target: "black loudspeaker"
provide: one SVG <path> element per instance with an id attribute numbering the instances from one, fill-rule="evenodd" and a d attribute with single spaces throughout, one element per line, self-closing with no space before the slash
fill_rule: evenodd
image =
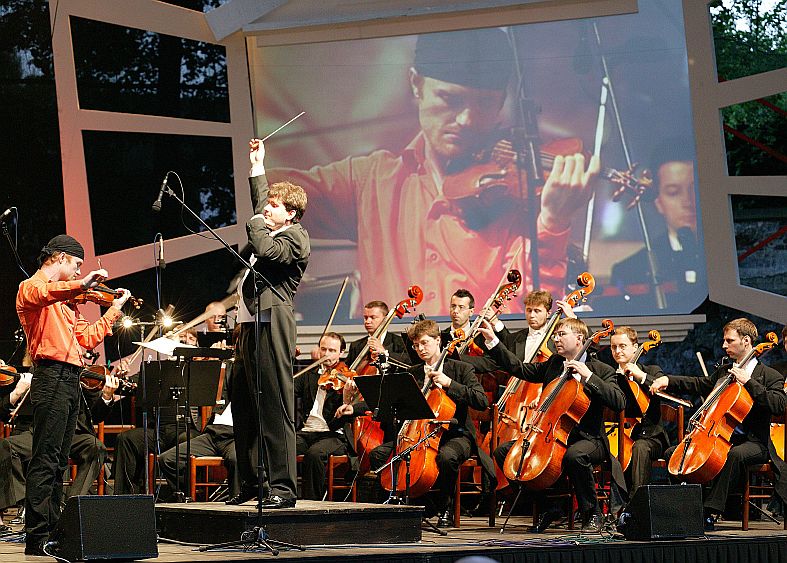
<path id="1" fill-rule="evenodd" d="M 154 558 L 158 556 L 153 495 L 120 495 L 118 496 L 78 496 L 69 498 L 50 539 L 55 544 L 51 547 L 56 555 L 70 561 L 86 561 L 104 559 L 135 559 Z"/>
<path id="2" fill-rule="evenodd" d="M 699 537 L 704 535 L 702 493 L 700 485 L 648 485 L 638 488 L 621 516 L 619 528 L 627 540 L 676 539 L 690 537 Z"/>

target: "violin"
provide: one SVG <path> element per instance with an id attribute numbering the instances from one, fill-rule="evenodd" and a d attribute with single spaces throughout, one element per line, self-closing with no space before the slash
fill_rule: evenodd
<path id="1" fill-rule="evenodd" d="M 122 292 L 114 290 L 102 284 L 98 284 L 97 286 L 90 288 L 74 297 L 70 301 L 76 304 L 83 304 L 89 302 L 95 303 L 102 307 L 108 307 L 112 306 L 114 300 L 122 296 Z M 129 301 L 135 309 L 140 309 L 144 301 L 142 299 L 131 296 Z"/>
<path id="2" fill-rule="evenodd" d="M 101 365 L 92 365 L 84 368 L 80 375 L 80 383 L 83 388 L 87 390 L 94 391 L 101 389 L 104 385 L 106 381 L 106 377 L 110 374 L 109 368 Z M 137 389 L 137 383 L 126 377 L 118 377 L 120 383 L 116 394 L 123 395 L 132 392 Z"/>
<path id="3" fill-rule="evenodd" d="M 336 391 L 341 391 L 346 383 L 353 378 L 357 374 L 348 368 L 344 363 L 340 361 L 335 368 L 328 370 L 327 368 L 318 380 L 318 386 Z"/>
<path id="4" fill-rule="evenodd" d="M 727 375 L 719 379 L 716 386 L 689 421 L 690 431 L 674 451 L 668 463 L 668 469 L 671 474 L 679 476 L 687 482 L 703 484 L 715 478 L 721 470 L 728 456 L 731 445 L 730 439 L 734 430 L 748 415 L 753 405 L 753 400 L 749 392 L 738 382 L 732 372 L 728 371 Z M 770 332 L 765 335 L 766 341 L 756 346 L 743 358 L 736 365 L 742 368 L 753 358 L 758 357 L 778 344 L 778 338 L 775 333 Z"/>
<path id="5" fill-rule="evenodd" d="M 16 369 L 12 366 L 3 364 L 0 368 L 0 387 L 3 387 L 14 384 L 18 379 L 19 375 Z"/>
<path id="6" fill-rule="evenodd" d="M 583 383 L 574 379 L 572 369 L 564 368 L 560 376 L 554 379 L 545 387 L 538 406 L 506 457 L 503 468 L 506 478 L 522 482 L 530 490 L 541 490 L 554 484 L 562 473 L 562 462 L 568 446 L 567 442 L 570 433 L 580 421 L 590 407 L 590 399 L 584 391 Z M 573 359 L 580 359 L 592 344 L 597 344 L 614 330 L 614 323 L 606 318 L 602 323 L 602 330 L 598 331 L 588 338 Z"/>
<path id="7" fill-rule="evenodd" d="M 520 170 L 530 158 L 529 151 L 515 148 L 511 140 L 501 138 L 491 147 L 476 152 L 468 159 L 454 163 L 444 181 L 443 194 L 449 201 L 458 202 L 466 214 L 482 213 L 482 210 L 511 207 L 511 201 L 527 202 L 527 182 L 520 179 Z M 625 193 L 634 192 L 635 204 L 654 183 L 649 171 L 637 172 L 637 164 L 633 164 L 630 169 L 623 171 L 612 168 L 603 168 L 599 175 L 619 187 L 615 193 L 616 201 Z M 548 178 L 556 156 L 566 156 L 583 152 L 583 144 L 580 138 L 557 139 L 541 146 L 539 157 L 544 171 L 544 179 Z M 535 194 L 540 197 L 540 187 Z"/>

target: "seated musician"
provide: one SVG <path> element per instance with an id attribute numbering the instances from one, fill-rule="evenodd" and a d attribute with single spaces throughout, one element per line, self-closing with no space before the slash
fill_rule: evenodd
<path id="1" fill-rule="evenodd" d="M 618 366 L 616 373 L 620 379 L 619 384 L 624 391 L 627 400 L 626 409 L 627 416 L 631 413 L 640 420 L 632 430 L 630 437 L 634 440 L 630 465 L 630 471 L 627 471 L 629 496 L 632 497 L 637 488 L 650 482 L 652 462 L 660 457 L 669 446 L 669 438 L 661 423 L 661 399 L 657 396 L 651 396 L 649 406 L 645 414 L 641 413 L 630 392 L 628 383 L 623 380 L 627 371 L 634 382 L 642 387 L 642 391 L 647 391 L 654 380 L 664 375 L 660 367 L 656 365 L 644 365 L 632 362 L 637 351 L 638 341 L 636 330 L 629 326 L 618 326 L 611 337 L 611 353 Z"/>
<path id="2" fill-rule="evenodd" d="M 564 456 L 562 468 L 574 488 L 582 518 L 583 529 L 599 530 L 601 526 L 601 516 L 593 475 L 593 467 L 609 459 L 609 444 L 604 429 L 603 412 L 604 406 L 620 412 L 625 406 L 625 395 L 615 381 L 615 373 L 609 366 L 595 359 L 587 358 L 586 354 L 577 360 L 573 359 L 581 350 L 590 332 L 582 320 L 567 317 L 557 323 L 553 336 L 557 353 L 543 363 L 523 363 L 499 341 L 489 323 L 484 321 L 481 331 L 486 338 L 486 345 L 493 359 L 502 367 L 519 378 L 546 385 L 560 376 L 565 368 L 574 369 L 574 377 L 584 382 L 584 389 L 590 400 L 590 406 L 578 425 L 573 429 L 568 438 L 568 448 Z M 542 532 L 561 515 L 554 506 L 543 512 L 538 523 L 531 531 Z M 492 455 L 501 468 L 514 441 L 499 445 Z M 621 474 L 615 479 L 620 485 L 625 486 Z"/>
<path id="3" fill-rule="evenodd" d="M 374 300 L 364 305 L 363 312 L 364 327 L 369 336 L 358 339 L 350 343 L 346 360 L 347 366 L 354 362 L 368 342 L 369 346 L 368 358 L 374 361 L 379 353 L 386 352 L 392 357 L 409 363 L 409 355 L 406 349 L 404 340 L 400 334 L 386 331 L 381 334 L 379 339 L 374 337 L 375 332 L 385 319 L 389 312 L 389 306 L 384 301 Z"/>
<path id="4" fill-rule="evenodd" d="M 451 326 L 441 331 L 441 347 L 444 347 L 457 338 L 460 330 L 465 339 L 469 336 L 471 321 L 475 306 L 474 296 L 466 289 L 458 289 L 452 294 L 449 307 Z M 472 364 L 477 374 L 483 374 L 495 371 L 498 367 L 492 360 L 485 355 L 485 351 L 480 345 L 483 339 L 480 335 L 467 347 L 466 352 L 460 356 L 455 352 L 454 358 Z"/>
<path id="5" fill-rule="evenodd" d="M 175 417 L 174 408 L 160 408 L 158 424 L 154 423 L 156 417 L 151 417 L 149 429 L 135 428 L 118 434 L 112 472 L 114 479 L 114 494 L 137 494 L 144 493 L 145 476 L 144 471 L 144 456 L 150 453 L 162 452 L 186 440 L 186 433 L 182 423 L 179 430 Z M 197 331 L 193 329 L 188 329 L 177 334 L 177 338 L 184 344 L 197 346 Z M 199 435 L 198 425 L 193 416 L 189 416 L 186 420 L 192 437 Z M 148 449 L 144 452 L 145 438 L 147 432 L 147 439 Z"/>
<path id="6" fill-rule="evenodd" d="M 9 422 L 11 414 L 22 399 L 28 392 L 33 374 L 27 373 L 22 373 L 10 392 L 0 395 L 0 421 L 5 423 Z M 6 449 L 7 443 L 4 439 L 0 444 L 0 473 L 2 473 L 9 455 Z M 0 533 L 8 532 L 11 528 L 3 523 L 2 515 L 6 507 L 0 507 Z M 0 485 L 0 490 L 5 489 L 10 480 L 4 479 Z M 6 367 L 6 364 L 0 359 L 0 367 Z M 21 488 L 24 490 L 24 483 Z M 0 496 L 4 496 L 1 492 Z"/>
<path id="7" fill-rule="evenodd" d="M 730 440 L 732 445 L 723 468 L 713 481 L 708 494 L 704 497 L 705 529 L 710 532 L 714 529 L 717 516 L 723 513 L 730 488 L 738 484 L 747 466 L 766 463 L 770 460 L 775 463 L 779 477 L 775 492 L 783 501 L 787 496 L 787 481 L 785 464 L 777 455 L 770 437 L 770 420 L 773 415 L 782 415 L 785 411 L 784 377 L 775 370 L 753 358 L 744 366 L 720 366 L 708 377 L 674 376 L 662 376 L 655 380 L 651 387 L 652 391 L 670 390 L 691 393 L 704 396 L 711 392 L 719 380 L 731 372 L 753 399 L 753 405 L 749 413 L 733 432 Z M 741 360 L 750 353 L 758 336 L 757 328 L 749 319 L 740 318 L 729 322 L 723 328 L 723 349 L 733 362 Z M 664 457 L 670 457 L 674 447 L 669 449 Z"/>
<path id="8" fill-rule="evenodd" d="M 546 326 L 553 303 L 553 297 L 549 291 L 541 290 L 532 290 L 526 294 L 524 300 L 525 318 L 528 326 L 521 330 L 511 333 L 500 319 L 493 319 L 493 326 L 495 334 L 506 347 L 523 362 L 534 361 L 539 348 L 545 338 L 548 327 Z M 567 318 L 577 318 L 567 302 L 560 300 L 554 302 Z M 555 350 L 554 344 L 551 338 L 547 338 L 547 345 L 551 351 Z"/>
<path id="9" fill-rule="evenodd" d="M 422 320 L 411 326 L 407 333 L 422 363 L 410 369 L 418 385 L 423 385 L 429 378 L 437 386 L 441 387 L 449 398 L 457 405 L 454 418 L 458 421 L 442 434 L 436 462 L 439 473 L 434 488 L 435 497 L 430 511 L 440 515 L 438 525 L 443 526 L 450 525 L 450 498 L 454 488 L 460 466 L 473 454 L 478 452 L 475 437 L 475 427 L 468 413 L 468 408 L 482 410 L 488 407 L 488 400 L 470 365 L 464 362 L 446 359 L 440 372 L 431 370 L 441 356 L 440 333 L 437 323 L 431 320 Z M 371 452 L 371 462 L 372 468 L 380 467 L 388 461 L 395 447 L 395 433 L 388 431 L 385 437 L 386 441 Z"/>
<path id="10" fill-rule="evenodd" d="M 240 481 L 237 471 L 237 460 L 233 427 L 233 420 L 229 392 L 232 369 L 227 369 L 227 377 L 222 387 L 221 400 L 213 409 L 212 417 L 200 435 L 192 438 L 190 444 L 190 455 L 197 457 L 220 456 L 227 470 L 228 496 L 230 500 L 240 494 L 241 490 Z M 172 491 L 183 490 L 185 482 L 185 473 L 187 458 L 187 448 L 181 444 L 180 448 L 173 446 L 159 455 L 159 461 L 161 472 Z"/>
<path id="11" fill-rule="evenodd" d="M 318 384 L 322 375 L 329 375 L 331 371 L 346 369 L 346 365 L 339 359 L 346 346 L 343 336 L 335 332 L 327 332 L 320 340 L 320 358 L 329 358 L 325 363 L 306 372 L 295 379 L 295 397 L 300 399 L 302 426 L 296 433 L 296 454 L 304 456 L 301 470 L 302 474 L 302 498 L 312 500 L 323 500 L 325 493 L 325 469 L 330 455 L 344 455 L 348 453 L 348 440 L 342 428 L 343 421 L 334 417 L 343 400 L 343 392 L 335 389 L 341 386 L 330 383 Z"/>
<path id="12" fill-rule="evenodd" d="M 92 390 L 81 388 L 82 394 L 75 432 L 71 442 L 69 457 L 75 462 L 77 469 L 76 476 L 68 491 L 69 496 L 89 494 L 91 487 L 107 457 L 106 447 L 97 437 L 94 425 L 105 420 L 110 413 L 114 402 L 114 394 L 120 384 L 118 378 L 107 374 L 105 384 L 101 389 Z M 25 500 L 26 476 L 26 467 L 32 456 L 33 440 L 33 429 L 30 428 L 0 441 L 0 514 L 7 508 L 20 505 Z"/>

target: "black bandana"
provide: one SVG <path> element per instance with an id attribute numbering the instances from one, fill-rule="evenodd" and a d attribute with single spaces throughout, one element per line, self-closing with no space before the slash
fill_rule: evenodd
<path id="1" fill-rule="evenodd" d="M 60 252 L 64 252 L 79 259 L 84 260 L 84 248 L 77 240 L 70 236 L 64 234 L 53 237 L 42 249 L 42 254 L 48 256 Z"/>

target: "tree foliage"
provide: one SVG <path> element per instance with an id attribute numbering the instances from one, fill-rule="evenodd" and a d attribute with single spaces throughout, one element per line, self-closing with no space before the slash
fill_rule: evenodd
<path id="1" fill-rule="evenodd" d="M 731 80 L 764 72 L 787 67 L 787 0 L 781 0 L 768 10 L 764 9 L 762 0 L 737 0 L 733 2 L 719 0 L 710 4 L 713 26 L 717 69 L 719 80 Z M 723 120 L 726 125 L 771 148 L 779 154 L 787 156 L 787 118 L 767 103 L 787 112 L 787 92 L 781 92 L 766 98 L 767 105 L 755 100 L 723 108 Z M 729 174 L 734 175 L 784 175 L 787 171 L 787 163 L 729 132 L 725 132 Z"/>

